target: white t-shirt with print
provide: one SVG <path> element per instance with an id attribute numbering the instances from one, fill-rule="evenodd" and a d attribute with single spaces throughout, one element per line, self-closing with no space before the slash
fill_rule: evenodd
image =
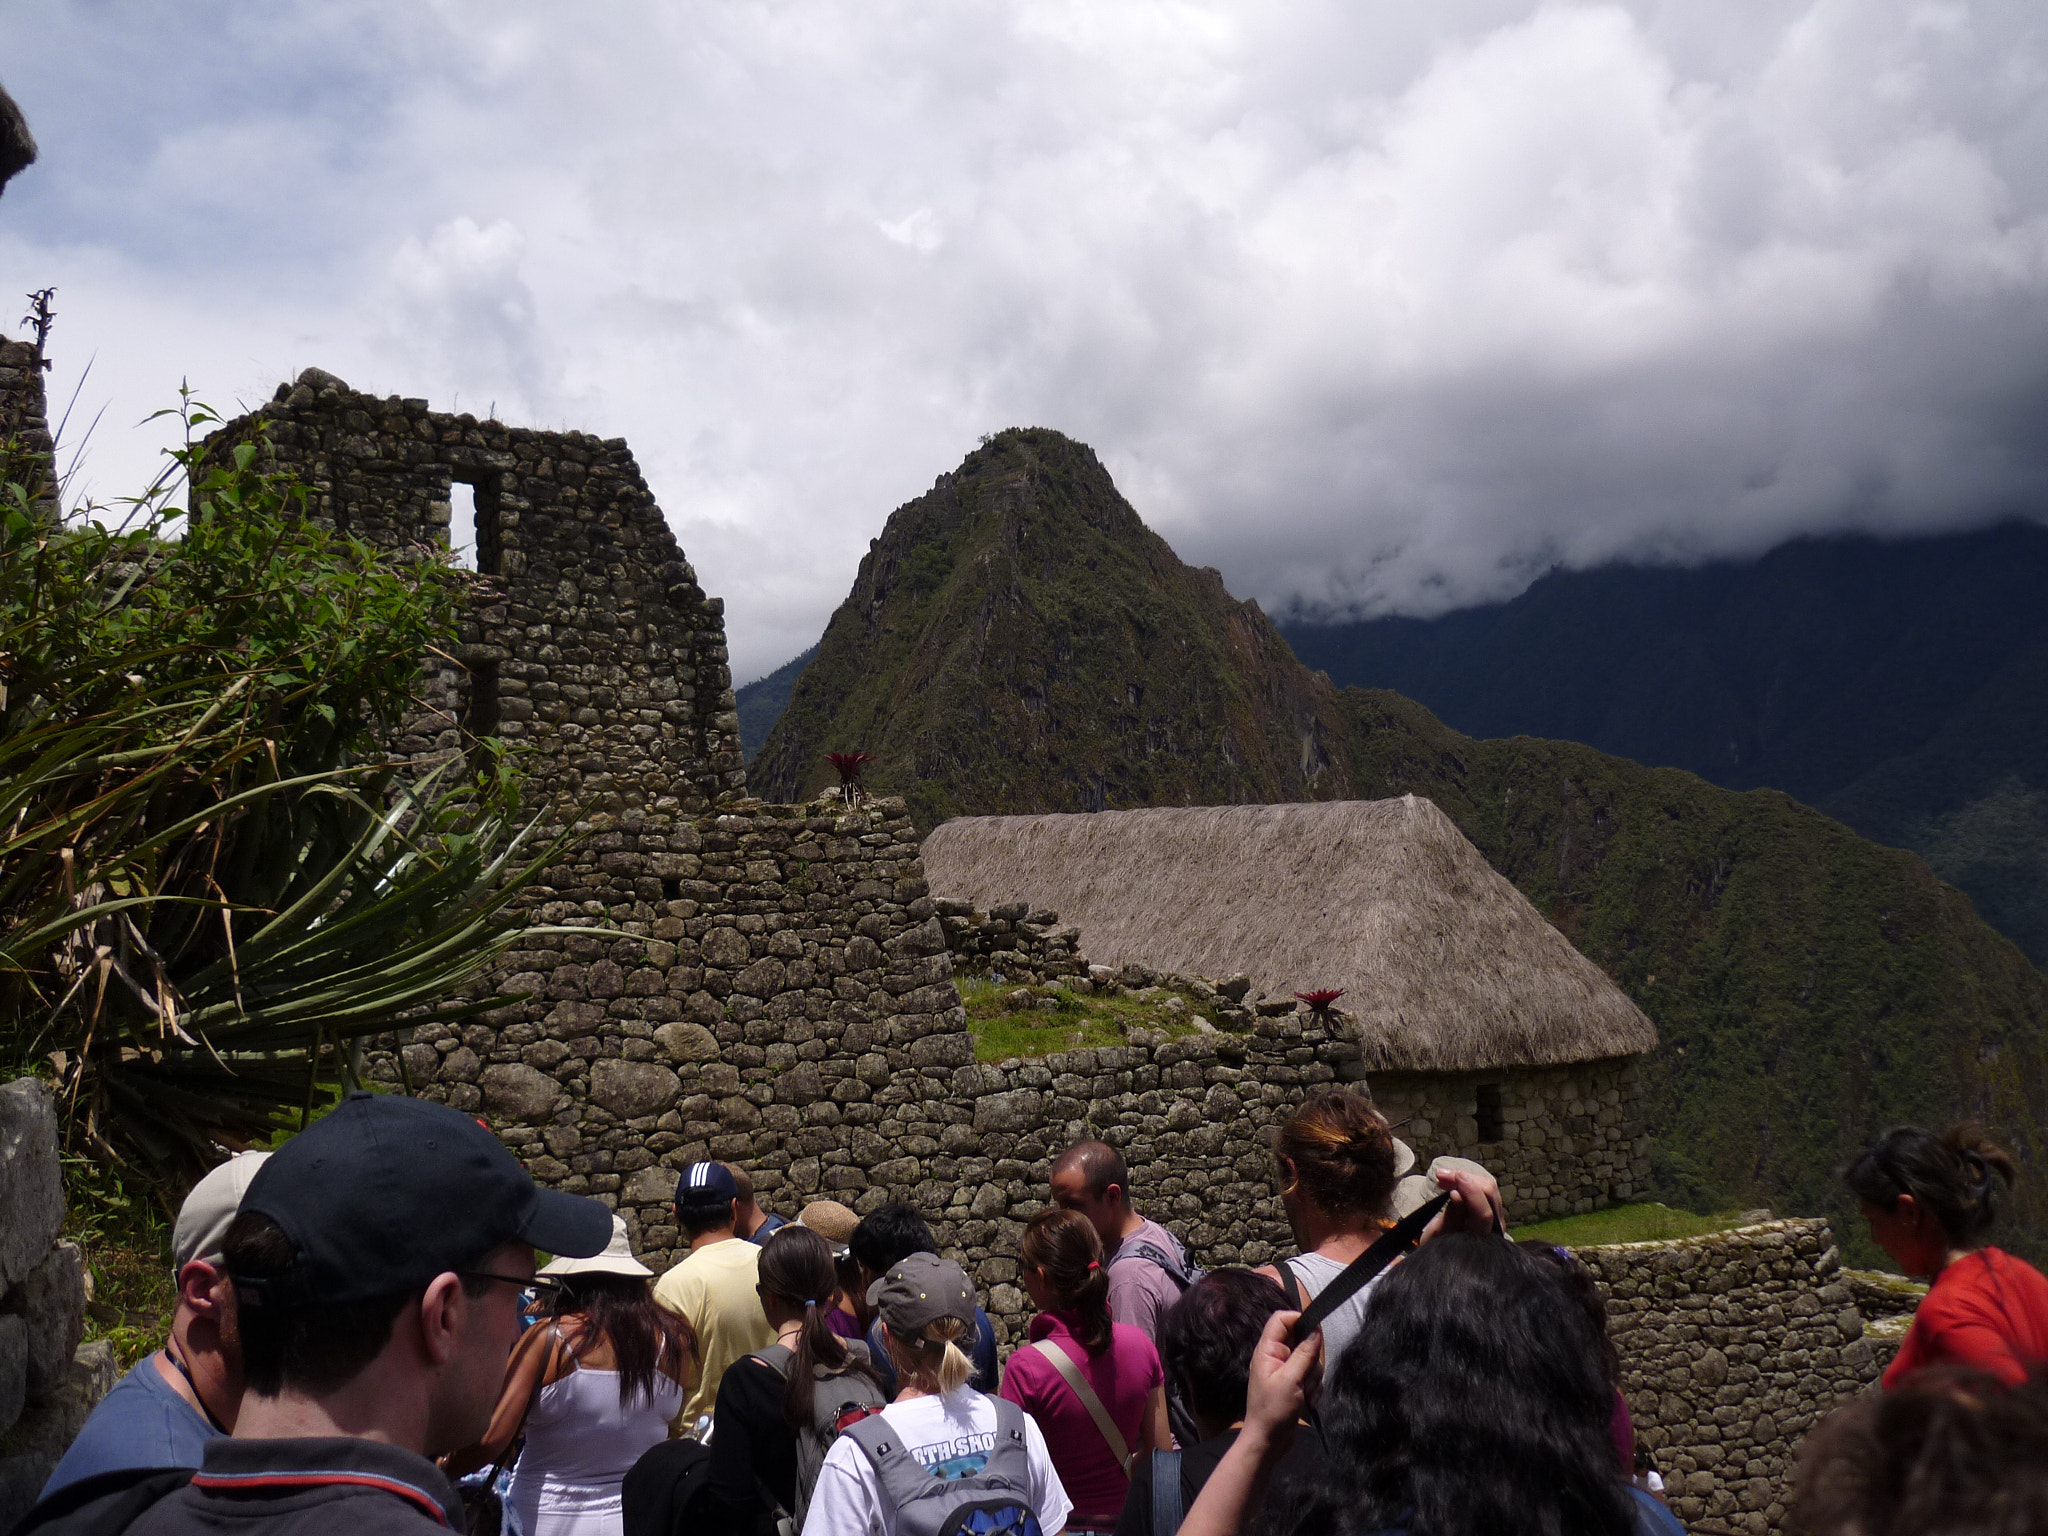
<path id="1" fill-rule="evenodd" d="M 927 1468 L 940 1476 L 959 1477 L 982 1471 L 994 1446 L 998 1420 L 994 1401 L 969 1386 L 944 1395 L 919 1397 L 885 1406 L 881 1414 L 909 1453 Z M 865 1452 L 844 1434 L 828 1449 L 809 1507 L 801 1536 L 895 1536 L 895 1509 Z M 1053 1467 L 1039 1426 L 1027 1415 L 1023 1420 L 1028 1467 L 1027 1496 L 1043 1531 L 1050 1536 L 1063 1528 L 1072 1506 Z"/>

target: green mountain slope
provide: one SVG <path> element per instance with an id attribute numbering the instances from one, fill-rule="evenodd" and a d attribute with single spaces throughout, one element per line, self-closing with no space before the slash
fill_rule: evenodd
<path id="1" fill-rule="evenodd" d="M 2017 1143 L 2037 1184 L 2048 1117 L 2048 981 L 1914 855 L 1878 846 L 1775 790 L 1725 791 L 1679 769 L 1651 769 L 1568 741 L 1466 738 L 1399 694 L 1336 687 L 1299 664 L 1256 606 L 1234 601 L 1214 573 L 1186 567 L 1139 521 L 1088 450 L 1048 431 L 1004 432 L 888 522 L 752 771 L 756 792 L 789 797 L 825 782 L 824 750 L 870 750 L 875 787 L 909 795 L 927 826 L 947 815 L 1417 793 L 1433 798 L 1509 878 L 1646 1009 L 1663 1036 L 1651 1073 L 1658 1174 L 1667 1195 L 1835 1214 L 1840 1235 L 1861 1245 L 1861 1227 L 1833 1189 L 1832 1170 L 1883 1124 L 1979 1115 Z M 2041 1254 L 2046 1210 L 2030 1200 L 2014 1245 Z"/>
<path id="2" fill-rule="evenodd" d="M 753 762 L 774 724 L 787 707 L 796 681 L 817 651 L 815 644 L 765 676 L 736 689 L 735 698 L 744 756 L 749 764 Z"/>
<path id="3" fill-rule="evenodd" d="M 1331 756 L 1346 727 L 1333 690 L 1301 667 L 1257 606 L 1233 601 L 1215 570 L 1189 568 L 1137 518 L 1088 448 L 1045 430 L 1012 430 L 993 438 L 927 494 L 891 515 L 750 772 L 750 786 L 767 797 L 794 798 L 834 781 L 823 753 L 861 749 L 877 755 L 872 784 L 907 797 L 924 826 L 963 812 L 1349 797 L 1355 791 Z"/>
<path id="4" fill-rule="evenodd" d="M 1396 689 L 1473 736 L 1535 735 L 1576 740 L 1648 764 L 1686 768 L 1730 789 L 1781 788 L 1879 842 L 1910 848 L 1974 899 L 1980 914 L 2048 968 L 2048 602 L 2048 526 L 2017 522 L 1972 532 L 1893 540 L 1848 536 L 1792 540 L 1755 559 L 1679 569 L 1620 565 L 1547 574 L 1514 599 L 1425 619 L 1391 618 L 1280 626 L 1296 655 L 1340 684 Z"/>

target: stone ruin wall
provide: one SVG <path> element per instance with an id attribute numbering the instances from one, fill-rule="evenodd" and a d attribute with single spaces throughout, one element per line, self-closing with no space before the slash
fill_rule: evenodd
<path id="1" fill-rule="evenodd" d="M 44 511 L 54 515 L 56 493 L 51 467 L 54 441 L 48 424 L 44 358 L 33 342 L 12 340 L 0 335 L 0 480 L 19 481 Z"/>
<path id="2" fill-rule="evenodd" d="M 65 1212 L 58 1152 L 56 1110 L 50 1088 L 39 1080 L 25 1078 L 0 1086 L 0 1530 L 9 1529 L 30 1507 L 92 1408 L 114 1382 L 112 1347 L 103 1341 L 79 1345 L 90 1288 L 78 1244 L 60 1238 Z"/>
<path id="3" fill-rule="evenodd" d="M 1758 1536 L 1784 1527 L 1794 1451 L 1799 1439 L 1833 1408 L 1873 1387 L 1897 1350 L 1904 1324 L 1872 1327 L 1858 1306 L 1855 1278 L 1843 1271 L 1825 1220 L 1773 1221 L 1687 1240 L 1576 1249 L 1601 1282 L 1609 1307 L 1610 1333 L 1623 1359 L 1623 1387 L 1639 1437 L 1652 1451 L 1675 1511 L 1692 1531 L 1720 1536 Z"/>
<path id="4" fill-rule="evenodd" d="M 401 755 L 424 757 L 462 749 L 479 736 L 496 734 L 520 749 L 535 801 L 558 794 L 589 813 L 700 811 L 744 789 L 744 771 L 724 640 L 721 599 L 705 596 L 623 440 L 526 429 L 430 410 L 425 400 L 367 395 L 311 368 L 259 411 L 227 425 L 213 441 L 216 449 L 266 432 L 274 464 L 307 482 L 315 516 L 384 548 L 412 552 L 447 545 L 453 483 L 474 488 L 478 562 L 457 645 L 448 658 L 429 658 L 425 707 L 394 745 Z"/>

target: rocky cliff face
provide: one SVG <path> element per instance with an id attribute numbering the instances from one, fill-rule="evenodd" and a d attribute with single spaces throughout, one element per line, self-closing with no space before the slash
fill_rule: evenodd
<path id="1" fill-rule="evenodd" d="M 791 799 L 829 780 L 824 751 L 871 751 L 876 789 L 905 795 L 924 828 L 950 815 L 1418 794 L 1436 801 L 1496 866 L 1651 1015 L 1663 1040 L 1649 1070 L 1659 1191 L 1694 1203 L 1761 1202 L 1808 1214 L 1831 1213 L 1850 1253 L 1874 1258 L 1831 1170 L 1883 1124 L 1982 1116 L 2026 1150 L 2048 1142 L 2048 981 L 1914 855 L 1878 846 L 1777 791 L 1730 792 L 1677 769 L 1653 769 L 1567 741 L 1473 740 L 1396 693 L 1337 688 L 1299 663 L 1256 606 L 1234 601 L 1215 572 L 1185 567 L 1124 501 L 1089 450 L 1050 431 L 1000 433 L 887 523 L 753 769 L 755 792 Z M 2041 1206 L 2024 1206 L 2015 1246 L 2042 1253 Z"/>

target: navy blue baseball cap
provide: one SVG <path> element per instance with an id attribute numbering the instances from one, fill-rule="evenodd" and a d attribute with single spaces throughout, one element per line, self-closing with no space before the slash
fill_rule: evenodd
<path id="1" fill-rule="evenodd" d="M 739 1195 L 738 1186 L 730 1171 L 723 1163 L 715 1161 L 701 1161 L 689 1165 L 683 1169 L 675 1191 L 675 1203 L 679 1209 L 710 1210 L 730 1205 Z"/>
<path id="2" fill-rule="evenodd" d="M 290 1308 L 348 1303 L 410 1291 L 445 1273 L 473 1266 L 502 1244 L 520 1240 L 556 1256 L 587 1257 L 601 1252 L 612 1237 L 612 1213 L 600 1200 L 539 1188 L 514 1156 L 477 1120 L 444 1105 L 402 1096 L 357 1092 L 273 1154 L 251 1180 L 239 1210 L 260 1212 L 277 1223 L 294 1244 L 296 1260 L 281 1276 L 232 1276 L 244 1302 Z"/>

